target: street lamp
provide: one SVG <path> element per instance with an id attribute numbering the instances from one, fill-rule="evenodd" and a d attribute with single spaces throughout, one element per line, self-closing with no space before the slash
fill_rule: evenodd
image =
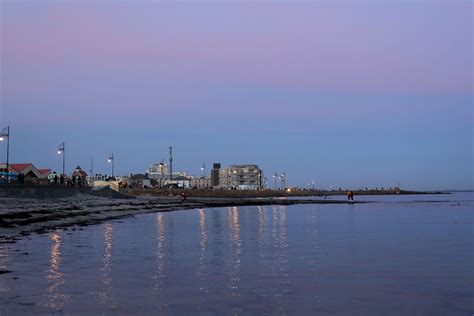
<path id="1" fill-rule="evenodd" d="M 58 152 L 57 150 L 58 155 L 62 155 L 63 157 L 63 163 L 62 170 L 62 174 L 65 175 L 65 142 L 64 142 L 58 146 Z"/>
<path id="2" fill-rule="evenodd" d="M 277 182 L 278 174 L 276 173 L 273 174 L 274 182 L 274 190 L 278 189 L 277 188 Z"/>
<path id="3" fill-rule="evenodd" d="M 5 137 L 7 140 L 7 159 L 6 164 L 7 176 L 7 180 L 8 184 L 10 182 L 9 163 L 9 149 L 10 131 L 10 127 L 8 126 L 2 130 L 0 134 L 0 141 L 4 141 Z"/>
<path id="4" fill-rule="evenodd" d="M 108 163 L 111 163 L 112 169 L 112 177 L 114 177 L 114 155 L 115 154 L 111 153 L 108 158 Z"/>
<path id="5" fill-rule="evenodd" d="M 282 172 L 281 176 L 280 180 L 281 178 L 281 186 L 284 191 L 286 188 L 286 177 L 285 179 L 286 175 L 285 172 Z"/>

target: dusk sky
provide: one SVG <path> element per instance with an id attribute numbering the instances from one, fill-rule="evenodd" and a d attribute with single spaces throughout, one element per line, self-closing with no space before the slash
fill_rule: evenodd
<path id="1" fill-rule="evenodd" d="M 116 174 L 143 173 L 149 164 L 167 158 L 167 146 L 174 145 L 174 168 L 198 175 L 203 161 L 210 168 L 213 162 L 227 164 L 256 163 L 263 169 L 270 182 L 273 172 L 286 170 L 288 186 L 303 186 L 315 179 L 317 187 L 363 188 L 400 185 L 408 189 L 473 189 L 474 165 L 473 120 L 473 5 L 471 1 L 370 1 L 258 2 L 236 1 L 223 2 L 93 1 L 18 1 L 0 0 L 1 17 L 0 66 L 0 128 L 11 126 L 11 162 L 32 162 L 39 167 L 61 171 L 62 163 L 55 150 L 60 143 L 66 142 L 68 171 L 78 164 L 88 172 L 92 156 L 96 172 L 111 173 L 106 158 L 113 151 L 116 158 Z M 6 159 L 6 145 L 0 142 L 0 162 Z"/>

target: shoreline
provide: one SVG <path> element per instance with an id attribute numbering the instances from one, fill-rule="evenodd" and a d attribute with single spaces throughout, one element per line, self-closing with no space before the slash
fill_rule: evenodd
<path id="1" fill-rule="evenodd" d="M 371 203 L 357 200 L 349 203 L 339 190 L 328 194 L 316 194 L 309 192 L 302 196 L 300 191 L 292 192 L 274 191 L 270 190 L 254 191 L 190 190 L 185 191 L 189 197 L 183 203 L 179 195 L 183 190 L 125 190 L 126 195 L 107 188 L 98 190 L 94 190 L 87 187 L 43 186 L 26 185 L 22 186 L 11 185 L 7 187 L 1 185 L 0 192 L 0 242 L 14 241 L 17 237 L 27 235 L 31 233 L 43 233 L 54 229 L 67 227 L 92 225 L 113 219 L 117 219 L 146 213 L 165 212 L 190 209 L 247 206 L 280 205 L 313 204 L 350 204 Z M 330 196 L 342 196 L 339 200 L 325 199 Z M 412 191 L 400 195 L 418 193 Z M 367 195 L 382 195 L 378 190 L 375 194 Z M 424 192 L 419 192 L 419 194 L 431 194 Z M 322 199 L 313 199 L 318 196 Z"/>
<path id="2" fill-rule="evenodd" d="M 314 204 L 349 204 L 350 202 L 343 200 L 321 200 L 299 199 L 265 198 L 204 198 L 192 197 L 181 203 L 181 197 L 164 197 L 138 196 L 134 198 L 113 198 L 91 195 L 83 193 L 78 193 L 71 197 L 51 199 L 7 198 L 0 198 L 0 234 L 1 242 L 13 242 L 16 238 L 33 233 L 43 233 L 54 229 L 75 226 L 84 226 L 96 224 L 109 220 L 122 218 L 141 214 L 203 208 L 210 208 L 244 206 Z M 362 201 L 354 201 L 352 204 L 367 203 Z"/>

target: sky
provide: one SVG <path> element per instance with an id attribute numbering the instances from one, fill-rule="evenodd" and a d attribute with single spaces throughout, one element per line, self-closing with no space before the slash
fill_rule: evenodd
<path id="1" fill-rule="evenodd" d="M 259 164 L 272 184 L 271 174 L 285 171 L 289 186 L 306 186 L 314 180 L 318 188 L 336 188 L 395 187 L 397 181 L 405 189 L 474 189 L 473 92 L 473 4 L 469 1 L 271 1 L 89 1 L 26 1 L 0 0 L 0 127 L 11 126 L 10 162 L 32 162 L 39 167 L 61 171 L 62 161 L 56 152 L 59 143 L 66 142 L 66 167 L 70 171 L 78 164 L 88 172 L 93 157 L 95 172 L 110 173 L 107 156 L 114 152 L 116 174 L 143 173 L 149 164 L 168 158 L 167 147 L 174 146 L 173 168 L 199 175 L 202 162 L 209 170 L 214 161 L 225 165 L 250 163 Z M 6 146 L 0 142 L 0 160 L 6 160 Z"/>

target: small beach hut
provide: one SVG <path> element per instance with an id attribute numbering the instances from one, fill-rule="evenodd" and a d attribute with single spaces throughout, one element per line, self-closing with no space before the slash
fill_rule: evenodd
<path id="1" fill-rule="evenodd" d="M 72 176 L 79 177 L 83 179 L 86 179 L 87 175 L 88 176 L 86 172 L 84 170 L 83 171 L 79 165 L 78 165 L 73 172 Z"/>

